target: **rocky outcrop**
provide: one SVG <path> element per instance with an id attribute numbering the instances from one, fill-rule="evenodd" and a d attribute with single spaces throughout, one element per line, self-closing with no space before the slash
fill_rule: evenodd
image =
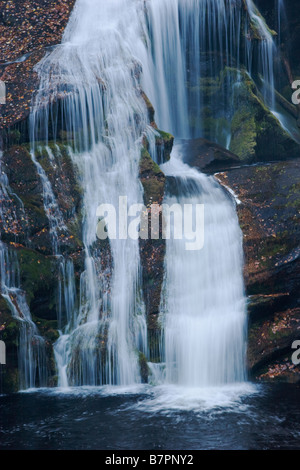
<path id="1" fill-rule="evenodd" d="M 0 80 L 4 81 L 6 86 L 6 104 L 1 104 L 0 127 L 0 143 L 4 150 L 1 165 L 1 177 L 8 180 L 8 195 L 1 202 L 1 214 L 0 221 L 1 239 L 16 257 L 19 267 L 20 288 L 26 292 L 26 299 L 34 321 L 45 340 L 49 381 L 49 385 L 54 384 L 55 369 L 52 346 L 58 336 L 57 327 L 59 262 L 53 255 L 51 229 L 44 205 L 44 191 L 41 179 L 36 166 L 31 158 L 28 145 L 24 144 L 28 139 L 28 124 L 27 119 L 33 95 L 39 85 L 37 75 L 33 68 L 51 48 L 60 42 L 74 4 L 76 0 L 62 0 L 56 1 L 34 0 L 29 2 L 25 1 L 0 1 Z M 66 227 L 58 235 L 58 249 L 73 260 L 78 280 L 83 264 L 81 249 L 79 222 L 81 217 L 81 195 L 76 181 L 77 177 L 66 150 L 62 145 L 55 146 L 50 143 L 51 160 L 45 147 L 41 146 L 37 154 L 37 160 L 46 173 L 52 187 Z M 13 317 L 6 301 L 0 297 L 0 338 L 6 342 L 7 364 L 1 368 L 0 392 L 14 391 L 19 388 L 18 349 L 20 326 L 19 320 Z"/>
<path id="2" fill-rule="evenodd" d="M 191 140 L 182 140 L 180 143 L 180 150 L 183 155 L 184 162 L 191 166 L 192 166 L 205 173 L 211 173 L 217 171 L 221 171 L 240 164 L 240 160 L 238 156 L 227 150 L 217 144 L 202 138 Z"/>
<path id="3" fill-rule="evenodd" d="M 142 270 L 143 292 L 147 318 L 148 334 L 150 356 L 152 361 L 157 360 L 158 341 L 160 336 L 160 327 L 157 320 L 160 308 L 160 303 L 164 272 L 164 262 L 166 246 L 166 242 L 162 237 L 162 228 L 161 224 L 156 239 L 151 238 L 151 205 L 155 205 L 158 211 L 163 201 L 165 191 L 166 179 L 164 174 L 156 163 L 151 158 L 147 148 L 146 142 L 141 154 L 140 167 L 140 178 L 144 191 L 144 203 L 148 211 L 148 238 L 139 240 Z M 165 161 L 169 160 L 174 138 L 170 135 L 159 131 L 159 136 L 156 142 L 158 154 Z M 142 371 L 145 375 L 145 366 Z"/>
<path id="4" fill-rule="evenodd" d="M 52 46 L 60 43 L 66 25 L 75 2 L 75 0 L 45 0 L 15 1 L 0 1 L 0 79 L 6 83 L 6 105 L 1 105 L 0 130 L 8 128 L 25 119 L 28 115 L 33 92 L 38 88 L 38 79 L 33 69 L 34 65 L 38 63 L 48 50 Z"/>
<path id="5" fill-rule="evenodd" d="M 299 195 L 299 180 L 300 160 L 298 160 L 235 169 L 216 175 L 220 182 L 234 191 L 241 203 L 237 206 L 240 223 L 244 236 L 245 266 L 245 276 L 248 299 L 249 325 L 249 338 L 248 357 L 250 376 L 258 380 L 278 380 L 296 382 L 300 381 L 300 369 L 292 363 L 292 342 L 300 339 L 300 270 L 299 223 L 300 204 Z"/>
<path id="6" fill-rule="evenodd" d="M 45 342 L 47 357 L 49 385 L 54 384 L 55 368 L 53 353 L 53 344 L 58 338 L 57 314 L 59 310 L 63 319 L 65 315 L 64 304 L 59 304 L 58 288 L 61 275 L 60 260 L 53 252 L 53 235 L 44 204 L 44 188 L 36 165 L 31 158 L 28 144 L 10 146 L 3 152 L 1 170 L 9 184 L 6 188 L 8 195 L 1 203 L 0 221 L 1 239 L 15 258 L 18 266 L 19 276 L 19 286 L 25 293 L 31 316 Z M 83 255 L 80 228 L 82 195 L 78 185 L 76 171 L 70 160 L 70 157 L 64 145 L 59 143 L 55 144 L 50 143 L 47 147 L 40 145 L 36 155 L 37 162 L 44 170 L 51 185 L 56 203 L 65 227 L 57 232 L 57 250 L 67 258 L 73 261 L 77 285 L 79 289 L 79 280 L 83 267 Z M 18 359 L 17 355 L 20 331 L 20 321 L 12 315 L 8 303 L 0 296 L 0 339 L 6 342 L 8 362 L 2 369 L 2 391 L 16 391 L 19 386 L 18 368 L 17 367 Z M 10 270 L 11 266 L 5 268 Z"/>
<path id="7" fill-rule="evenodd" d="M 237 155 L 242 163 L 247 163 L 279 160 L 293 158 L 299 158 L 300 154 L 300 146 L 296 141 L 300 136 L 295 130 L 295 140 L 283 129 L 280 123 L 265 105 L 259 92 L 253 81 L 245 71 L 241 71 L 239 85 L 235 87 L 232 99 L 234 106 L 234 112 L 231 124 L 231 134 L 230 151 Z M 236 71 L 228 69 L 226 74 L 236 74 Z M 296 121 L 294 117 L 295 123 L 296 128 Z"/>
<path id="8" fill-rule="evenodd" d="M 17 321 L 12 318 L 11 312 L 5 300 L 0 295 L 0 340 L 4 341 L 6 348 L 6 365 L 0 365 L 0 393 L 6 393 L 12 391 L 17 391 L 19 387 L 18 352 L 19 325 Z"/>

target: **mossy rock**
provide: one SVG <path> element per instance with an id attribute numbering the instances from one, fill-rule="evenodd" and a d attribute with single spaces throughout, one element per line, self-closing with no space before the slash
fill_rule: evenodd
<path id="1" fill-rule="evenodd" d="M 155 111 L 153 106 L 146 94 L 143 92 L 141 92 L 141 95 L 146 105 L 148 113 L 148 117 L 151 124 L 152 125 L 155 127 L 156 127 L 155 120 L 154 122 Z"/>
<path id="2" fill-rule="evenodd" d="M 56 319 L 57 306 L 56 303 L 56 293 L 58 278 L 58 262 L 55 258 L 44 256 L 36 251 L 24 248 L 19 248 L 16 250 L 19 262 L 21 286 L 26 293 L 27 301 L 31 311 L 40 318 L 49 319 Z"/>
<path id="3" fill-rule="evenodd" d="M 43 251 L 50 252 L 51 248 L 51 240 L 49 234 L 49 223 L 44 209 L 43 198 L 43 190 L 41 182 L 35 166 L 31 159 L 30 154 L 26 146 L 15 145 L 6 150 L 3 155 L 4 170 L 8 178 L 9 184 L 12 191 L 16 198 L 12 197 L 12 211 L 14 206 L 19 206 L 16 212 L 19 226 L 17 232 L 11 234 L 10 238 L 5 238 L 6 241 L 17 241 L 23 243 L 28 238 L 34 247 Z M 25 206 L 23 211 L 22 204 Z"/>
<path id="4" fill-rule="evenodd" d="M 140 239 L 140 253 L 142 266 L 143 294 L 147 315 L 158 314 L 160 302 L 160 297 L 163 279 L 164 268 L 165 242 L 162 238 L 160 228 L 159 239 L 148 239 L 144 240 Z M 140 179 L 144 189 L 144 203 L 148 208 L 153 204 L 162 204 L 164 195 L 166 178 L 164 174 L 156 163 L 152 159 L 146 147 L 143 147 L 141 154 L 140 167 Z M 148 232 L 151 233 L 151 222 L 149 218 Z"/>
<path id="5" fill-rule="evenodd" d="M 230 147 L 230 150 L 234 153 L 239 156 L 241 160 L 249 161 L 255 158 L 255 155 L 257 143 L 257 135 L 255 119 L 251 112 L 247 112 L 247 108 L 243 108 L 238 111 L 234 116 L 232 122 L 232 139 Z"/>
<path id="6" fill-rule="evenodd" d="M 0 393 L 10 393 L 18 391 L 19 387 L 18 357 L 18 350 L 20 329 L 18 321 L 13 317 L 9 307 L 5 299 L 0 296 L 0 340 L 5 342 L 6 350 L 6 365 L 0 365 Z"/>
<path id="7" fill-rule="evenodd" d="M 47 149 L 44 144 L 36 143 L 36 158 L 37 160 L 44 170 L 51 184 L 54 193 L 65 219 L 67 220 L 73 216 L 79 210 L 82 194 L 82 190 L 78 183 L 78 178 L 77 171 L 72 162 L 67 145 L 66 145 L 58 141 L 56 142 L 49 142 L 47 145 Z M 51 158 L 50 159 L 48 151 L 50 151 Z"/>
<path id="8" fill-rule="evenodd" d="M 164 196 L 165 179 L 165 175 L 160 169 L 158 165 L 153 161 L 149 153 L 146 148 L 142 148 L 139 173 L 139 174 L 144 190 L 144 202 L 146 206 L 156 203 L 161 204 Z"/>
<path id="9" fill-rule="evenodd" d="M 0 295 L 0 340 L 4 341 L 6 345 L 7 349 L 12 348 L 17 348 L 18 346 L 19 332 L 20 330 L 18 321 L 13 316 L 8 304 L 4 298 Z"/>
<path id="10" fill-rule="evenodd" d="M 157 152 L 159 160 L 158 162 L 159 164 L 164 163 L 170 160 L 174 141 L 174 136 L 168 133 L 164 132 L 160 130 L 157 130 L 157 131 L 159 135 L 155 137 L 156 143 Z"/>
<path id="11" fill-rule="evenodd" d="M 230 150 L 238 156 L 242 162 L 248 163 L 250 162 L 284 160 L 292 158 L 296 158 L 300 156 L 300 147 L 298 143 L 293 140 L 281 126 L 278 120 L 268 109 L 265 105 L 261 96 L 255 84 L 245 71 L 241 71 L 239 84 L 235 87 L 233 98 L 235 112 L 233 116 L 231 129 L 232 135 L 230 146 Z M 236 75 L 236 71 L 227 68 L 227 73 Z"/>
<path id="12" fill-rule="evenodd" d="M 142 383 L 148 383 L 148 379 L 150 372 L 146 357 L 142 352 L 139 352 L 139 360 L 140 372 Z"/>

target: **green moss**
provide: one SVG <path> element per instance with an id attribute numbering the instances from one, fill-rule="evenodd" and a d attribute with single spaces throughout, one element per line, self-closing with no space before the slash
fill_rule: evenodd
<path id="1" fill-rule="evenodd" d="M 40 334 L 47 340 L 52 344 L 56 342 L 59 337 L 59 333 L 57 329 L 58 328 L 57 321 L 58 320 L 48 320 L 41 318 L 37 317 L 34 315 L 32 315 L 32 319 L 37 326 Z"/>
<path id="2" fill-rule="evenodd" d="M 165 177 L 163 173 L 160 169 L 158 165 L 152 160 L 149 153 L 146 148 L 143 148 L 141 152 L 140 169 L 140 179 L 142 183 L 144 190 L 144 201 L 147 206 L 153 203 L 161 203 L 164 195 Z"/>
<path id="3" fill-rule="evenodd" d="M 5 365 L 1 366 L 0 364 L 0 392 L 5 393 L 14 393 L 18 391 L 19 389 L 19 373 L 18 368 L 9 368 Z"/>
<path id="4" fill-rule="evenodd" d="M 145 356 L 142 352 L 139 352 L 139 361 L 140 371 L 142 382 L 143 383 L 148 383 L 148 379 L 150 372 L 146 357 Z"/>
<path id="5" fill-rule="evenodd" d="M 11 145 L 19 144 L 19 143 L 21 139 L 21 134 L 19 130 L 17 129 L 12 129 L 8 131 L 8 136 L 10 144 Z"/>
<path id="6" fill-rule="evenodd" d="M 148 111 L 148 115 L 150 123 L 153 123 L 154 121 L 154 119 L 155 111 L 153 106 L 146 94 L 143 92 L 142 91 L 141 95 L 144 100 L 145 103 Z"/>
<path id="7" fill-rule="evenodd" d="M 242 108 L 235 114 L 232 123 L 232 138 L 230 147 L 230 151 L 234 153 L 239 156 L 243 160 L 249 160 L 253 159 L 255 155 L 255 151 L 257 144 L 256 140 L 257 136 L 256 125 L 254 116 L 244 108 Z"/>
<path id="8" fill-rule="evenodd" d="M 242 161 L 271 161 L 293 158 L 299 155 L 299 145 L 291 139 L 274 115 L 268 109 L 265 105 L 261 96 L 255 84 L 245 71 L 241 69 L 240 76 L 240 81 L 237 87 L 235 87 L 233 98 L 235 112 L 233 117 L 231 126 L 232 136 L 230 147 L 231 151 L 240 157 Z M 230 74 L 235 73 L 231 68 L 225 71 Z"/>
<path id="9" fill-rule="evenodd" d="M 159 135 L 155 137 L 156 141 L 156 145 L 157 149 L 160 154 L 162 159 L 162 163 L 169 161 L 171 157 L 171 152 L 173 147 L 174 139 L 173 135 L 170 134 L 162 131 L 161 130 L 157 130 L 157 131 Z"/>
<path id="10" fill-rule="evenodd" d="M 3 340 L 8 348 L 13 347 L 18 347 L 19 333 L 20 326 L 18 321 L 13 317 L 9 306 L 5 299 L 0 296 L 0 340 Z"/>
<path id="11" fill-rule="evenodd" d="M 18 248 L 17 253 L 20 269 L 21 281 L 21 285 L 26 294 L 29 306 L 31 302 L 37 295 L 42 297 L 45 292 L 48 299 L 48 310 L 55 310 L 55 299 L 53 294 L 57 281 L 57 262 L 54 258 L 47 257 L 33 250 L 22 248 Z M 52 293 L 52 296 L 48 296 Z"/>

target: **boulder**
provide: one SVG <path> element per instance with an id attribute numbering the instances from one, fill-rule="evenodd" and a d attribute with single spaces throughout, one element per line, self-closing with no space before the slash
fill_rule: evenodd
<path id="1" fill-rule="evenodd" d="M 187 140 L 181 140 L 177 148 L 183 155 L 183 161 L 191 166 L 195 167 L 205 173 L 212 173 L 218 171 L 223 171 L 229 168 L 239 165 L 240 163 L 239 157 L 228 150 L 217 144 L 202 138 Z"/>
<path id="2" fill-rule="evenodd" d="M 300 339 L 300 270 L 299 223 L 300 205 L 299 192 L 300 188 L 299 183 L 300 159 L 290 161 L 243 167 L 218 174 L 217 179 L 224 185 L 232 189 L 241 203 L 237 207 L 240 224 L 244 236 L 245 270 L 246 289 L 248 297 L 249 331 L 248 352 L 248 360 L 250 376 L 257 380 L 271 381 L 276 380 L 295 382 L 300 382 L 300 369 L 292 363 L 292 342 Z"/>

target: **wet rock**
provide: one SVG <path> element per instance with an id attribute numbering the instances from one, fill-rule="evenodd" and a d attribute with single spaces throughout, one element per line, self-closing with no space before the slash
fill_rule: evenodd
<path id="1" fill-rule="evenodd" d="M 165 240 L 163 240 L 161 230 L 157 235 L 158 239 L 150 239 L 151 229 L 151 220 L 149 217 L 148 234 L 149 238 L 145 240 L 140 239 L 140 253 L 142 266 L 143 286 L 143 292 L 147 316 L 159 313 L 160 297 L 163 279 L 165 248 Z M 151 204 L 156 204 L 158 208 L 162 203 L 164 195 L 165 185 L 165 176 L 156 163 L 153 162 L 146 148 L 143 148 L 140 163 L 140 179 L 144 189 L 144 203 L 149 211 Z"/>
<path id="2" fill-rule="evenodd" d="M 271 161 L 294 158 L 299 158 L 300 154 L 300 147 L 281 126 L 278 120 L 268 109 L 264 104 L 261 96 L 256 86 L 253 81 L 246 72 L 241 71 L 239 84 L 234 88 L 233 99 L 235 111 L 232 118 L 231 129 L 232 135 L 230 145 L 230 151 L 237 155 L 241 161 L 246 163 Z M 237 73 L 232 70 L 227 69 L 227 74 Z M 296 134 L 295 139 L 300 138 Z"/>
<path id="3" fill-rule="evenodd" d="M 50 0 L 14 1 L 0 1 L 1 16 L 0 21 L 0 79 L 6 83 L 7 93 L 6 105 L 1 105 L 0 130 L 7 128 L 25 119 L 28 115 L 33 92 L 38 88 L 38 78 L 33 69 L 50 47 L 61 42 L 61 38 L 73 7 L 76 0 L 62 0 L 56 1 Z"/>
<path id="4" fill-rule="evenodd" d="M 5 342 L 6 350 L 6 365 L 0 365 L 0 393 L 5 393 L 16 392 L 19 388 L 18 354 L 19 323 L 12 317 L 11 312 L 4 298 L 0 294 L 0 340 Z"/>
<path id="5" fill-rule="evenodd" d="M 158 130 L 157 129 L 158 135 L 157 137 L 156 135 L 156 145 L 157 157 L 158 161 L 157 162 L 159 165 L 166 162 L 170 160 L 172 148 L 173 148 L 174 138 L 171 134 Z"/>
<path id="6" fill-rule="evenodd" d="M 211 173 L 217 171 L 223 171 L 240 163 L 239 157 L 221 146 L 202 138 L 189 140 L 181 140 L 179 150 L 183 155 L 184 162 L 196 168 L 205 173 Z"/>
<path id="7" fill-rule="evenodd" d="M 27 148 L 20 146 L 13 146 L 4 152 L 3 157 L 3 169 L 7 176 L 12 193 L 12 203 L 10 210 L 15 211 L 19 222 L 19 227 L 15 231 L 13 228 L 5 230 L 4 241 L 15 242 L 24 244 L 28 242 L 34 248 L 42 252 L 51 252 L 51 240 L 49 234 L 49 223 L 44 209 L 43 198 L 43 190 L 41 182 L 35 166 L 32 161 L 30 154 Z"/>
<path id="8" fill-rule="evenodd" d="M 245 274 L 247 293 L 249 297 L 249 332 L 248 353 L 249 369 L 251 376 L 258 380 L 278 380 L 295 382 L 300 380 L 300 369 L 291 362 L 293 340 L 300 339 L 299 297 L 300 285 L 299 213 L 300 215 L 299 182 L 300 159 L 297 160 L 235 169 L 216 175 L 219 181 L 234 191 L 241 203 L 237 206 L 240 224 L 244 237 L 245 265 Z"/>

